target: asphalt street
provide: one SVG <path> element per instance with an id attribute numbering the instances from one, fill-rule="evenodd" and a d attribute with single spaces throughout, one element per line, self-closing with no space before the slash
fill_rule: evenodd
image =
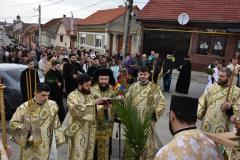
<path id="1" fill-rule="evenodd" d="M 167 144 L 172 138 L 172 136 L 170 133 L 168 128 L 169 128 L 167 112 L 169 112 L 169 108 L 171 96 L 173 94 L 178 94 L 174 92 L 175 88 L 176 80 L 178 76 L 178 72 L 173 72 L 172 82 L 171 89 L 171 93 L 163 93 L 166 99 L 167 103 L 166 110 L 162 116 L 158 121 L 156 125 L 156 131 L 159 137 L 163 144 Z M 191 85 L 190 84 L 189 94 L 186 96 L 194 97 L 198 98 L 203 92 L 205 88 L 207 80 L 207 75 L 204 74 L 199 72 L 192 72 Z M 118 124 L 115 124 L 114 128 L 113 137 L 113 153 L 111 159 L 112 160 L 117 160 L 119 156 L 119 145 L 118 138 L 116 138 L 116 132 L 118 129 Z M 67 145 L 65 144 L 59 148 L 58 155 L 58 160 L 66 160 L 67 158 Z M 10 160 L 17 160 L 19 156 L 19 149 L 17 145 L 10 141 L 8 141 L 14 151 L 12 156 L 11 156 Z M 121 150 L 123 150 L 123 135 L 122 138 Z M 197 125 L 199 128 L 199 121 Z"/>
<path id="2" fill-rule="evenodd" d="M 11 42 L 10 38 L 4 33 L 6 32 L 0 31 L 0 45 L 9 45 Z"/>

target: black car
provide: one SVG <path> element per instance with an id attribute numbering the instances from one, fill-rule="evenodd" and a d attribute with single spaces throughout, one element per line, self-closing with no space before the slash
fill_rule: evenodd
<path id="1" fill-rule="evenodd" d="M 7 120 L 11 119 L 12 116 L 15 111 L 16 111 L 17 107 L 23 103 L 20 86 L 20 76 L 22 71 L 27 68 L 27 65 L 15 64 L 6 63 L 2 63 L 1 65 L 0 63 L 0 75 L 2 82 L 6 87 L 4 90 L 4 101 L 6 113 L 6 118 Z M 44 82 L 44 77 L 42 73 L 38 72 L 39 74 L 40 82 Z"/>

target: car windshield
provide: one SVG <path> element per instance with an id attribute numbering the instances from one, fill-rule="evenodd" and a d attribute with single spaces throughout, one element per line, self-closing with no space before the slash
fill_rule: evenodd
<path id="1" fill-rule="evenodd" d="M 25 69 L 15 69 L 13 70 L 7 70 L 6 73 L 12 78 L 16 81 L 18 81 L 16 82 L 20 81 L 21 72 Z M 39 72 L 38 71 L 39 79 L 44 78 L 43 74 Z"/>

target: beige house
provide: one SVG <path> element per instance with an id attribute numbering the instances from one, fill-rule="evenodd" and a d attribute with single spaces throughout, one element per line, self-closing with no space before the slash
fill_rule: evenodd
<path id="1" fill-rule="evenodd" d="M 45 46 L 49 46 L 53 45 L 54 47 L 73 48 L 76 46 L 77 32 L 77 30 L 76 25 L 79 24 L 79 23 L 81 19 L 77 18 L 66 17 L 65 14 L 62 18 L 58 18 L 50 20 L 50 21 L 45 24 L 44 23 L 42 34 L 42 45 Z"/>
<path id="2" fill-rule="evenodd" d="M 63 18 L 56 18 L 54 19 L 53 19 L 44 24 L 42 28 L 41 37 L 42 35 L 41 41 L 41 45 L 44 46 L 48 47 L 51 46 L 55 46 L 56 36 L 57 31 L 59 24 L 62 19 Z"/>
<path id="3" fill-rule="evenodd" d="M 55 43 L 55 46 L 63 47 L 67 48 L 70 47 L 70 38 L 67 33 L 66 29 L 63 23 L 60 23 L 57 31 Z"/>
<path id="4" fill-rule="evenodd" d="M 113 55 L 122 52 L 123 42 L 123 34 L 126 8 L 121 6 L 113 9 L 103 10 L 99 10 L 80 22 L 78 29 L 79 30 L 77 40 L 77 47 L 83 47 L 86 49 L 91 49 L 95 51 L 98 51 L 103 54 L 107 49 Z M 136 16 L 140 10 L 136 5 L 133 10 L 133 17 L 131 23 L 128 45 L 128 53 L 135 54 L 139 51 L 140 44 L 141 40 L 141 27 L 136 21 Z"/>
<path id="5" fill-rule="evenodd" d="M 59 47 L 70 48 L 74 48 L 76 46 L 77 38 L 77 24 L 79 24 L 81 19 L 77 18 L 72 18 L 66 17 L 64 16 L 60 22 L 58 27 L 56 35 L 55 46 Z"/>

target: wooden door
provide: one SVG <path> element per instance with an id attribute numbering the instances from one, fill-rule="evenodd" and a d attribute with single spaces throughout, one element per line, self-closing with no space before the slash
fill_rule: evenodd
<path id="1" fill-rule="evenodd" d="M 117 41 L 118 39 L 117 44 L 118 44 L 117 51 L 119 54 L 122 50 L 123 42 L 123 35 L 118 35 Z"/>
<path id="2" fill-rule="evenodd" d="M 118 52 L 123 51 L 123 35 L 118 35 L 118 51 L 117 49 Z M 127 53 L 131 53 L 132 41 L 132 36 L 129 36 L 128 39 L 128 48 Z"/>
<path id="3" fill-rule="evenodd" d="M 113 43 L 113 34 L 110 34 L 109 49 L 108 47 L 109 50 L 109 52 L 112 56 Z"/>
<path id="4" fill-rule="evenodd" d="M 174 32 L 156 31 L 144 31 L 143 49 L 143 53 L 150 54 L 151 50 L 155 50 L 155 51 L 160 53 L 161 58 L 165 58 L 166 54 L 174 54 L 174 55 L 176 59 L 176 65 L 180 65 L 183 61 L 185 55 L 186 56 L 188 53 L 190 43 L 191 33 Z"/>

